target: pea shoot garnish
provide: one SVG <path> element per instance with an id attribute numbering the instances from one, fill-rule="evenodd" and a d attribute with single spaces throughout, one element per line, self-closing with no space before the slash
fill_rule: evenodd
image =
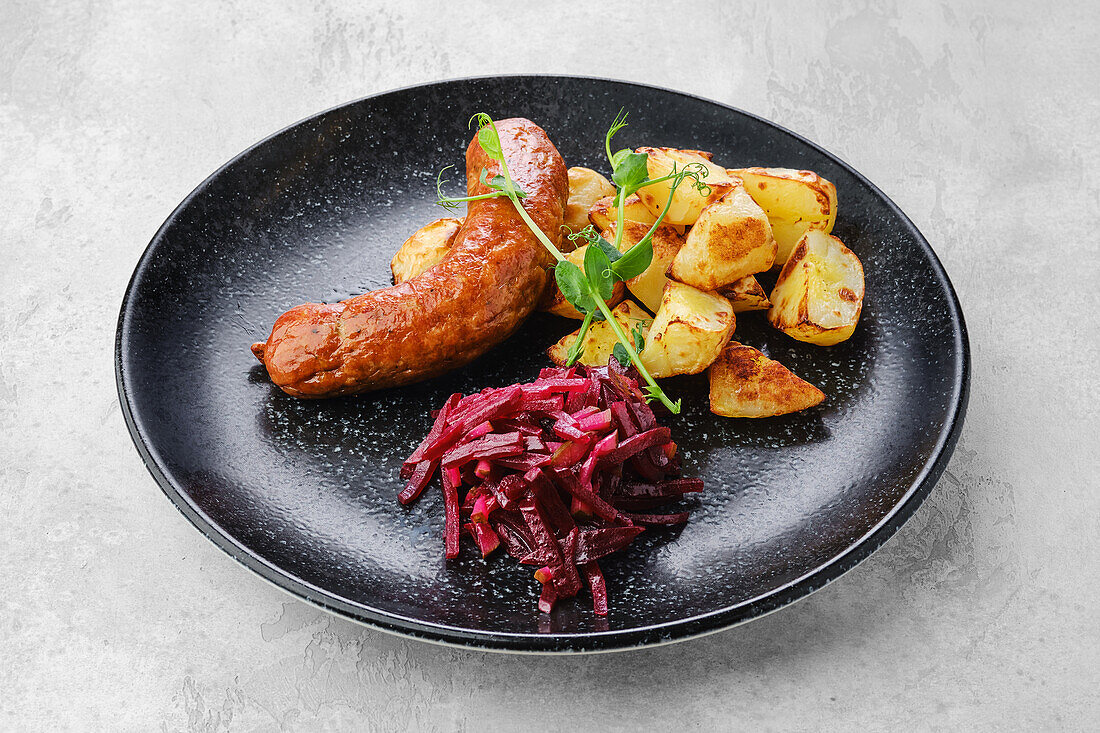
<path id="1" fill-rule="evenodd" d="M 625 221 L 625 200 L 643 187 L 665 181 L 672 181 L 668 201 L 646 235 L 624 253 L 621 248 L 625 226 L 615 226 L 615 242 L 609 242 L 590 225 L 580 231 L 566 234 L 573 241 L 582 240 L 588 244 L 582 268 L 570 262 L 530 217 L 521 202 L 527 195 L 511 177 L 501 149 L 499 134 L 491 117 L 484 113 L 474 114 L 469 123 L 478 125 L 477 139 L 482 150 L 500 165 L 501 173 L 490 178 L 486 169 L 482 170 L 479 179 L 490 191 L 481 195 L 456 198 L 442 195 L 443 170 L 437 179 L 438 204 L 452 210 L 463 202 L 507 197 L 533 233 L 556 260 L 555 279 L 565 299 L 584 315 L 581 328 L 568 353 L 567 365 L 572 365 L 581 356 L 583 341 L 593 321 L 606 321 L 617 339 L 612 355 L 625 367 L 632 363 L 643 379 L 648 400 L 658 400 L 675 414 L 680 412 L 681 400 L 673 402 L 657 384 L 638 356 L 644 347 L 644 340 L 638 327 L 629 336 L 612 315 L 607 303 L 612 297 L 615 282 L 628 280 L 641 274 L 650 266 L 653 257 L 652 236 L 665 217 L 677 188 L 687 180 L 704 195 L 709 194 L 709 187 L 705 184 L 706 168 L 702 163 L 690 163 L 656 179 L 649 178 L 646 154 L 623 149 L 613 153 L 610 145 L 615 134 L 626 126 L 627 114 L 620 109 L 605 137 L 605 152 L 613 172 L 611 180 L 617 191 L 612 205 L 617 209 L 617 222 Z"/>

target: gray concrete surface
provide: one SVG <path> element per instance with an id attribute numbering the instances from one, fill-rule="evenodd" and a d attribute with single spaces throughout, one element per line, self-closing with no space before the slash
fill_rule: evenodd
<path id="1" fill-rule="evenodd" d="M 234 0 L 165 3 L 0 1 L 0 684 L 0 730 L 634 730 L 1097 730 L 1100 679 L 1098 394 L 1100 251 L 1095 226 L 1100 210 L 1098 14 L 1092 2 L 888 3 L 617 3 L 280 3 Z M 799 131 L 845 158 L 893 197 L 932 241 L 958 289 L 971 330 L 975 376 L 969 416 L 956 456 L 928 501 L 892 541 L 848 575 L 802 603 L 742 628 L 666 648 L 583 658 L 510 657 L 447 649 L 376 633 L 293 600 L 249 573 L 199 535 L 160 493 L 130 444 L 115 395 L 111 352 L 118 306 L 135 261 L 166 214 L 208 173 L 255 140 L 315 111 L 386 88 L 449 77 L 502 72 L 554 72 L 612 76 L 674 87 L 740 106 Z"/>

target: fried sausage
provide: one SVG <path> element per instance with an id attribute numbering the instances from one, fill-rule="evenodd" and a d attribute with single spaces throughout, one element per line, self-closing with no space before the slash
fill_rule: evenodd
<path id="1" fill-rule="evenodd" d="M 408 384 L 433 377 L 469 363 L 511 335 L 534 310 L 548 280 L 548 267 L 554 262 L 506 197 L 469 202 L 467 214 L 449 253 L 438 264 L 411 280 L 334 304 L 306 303 L 279 316 L 267 341 L 253 344 L 252 351 L 264 364 L 273 383 L 292 396 L 307 398 L 331 397 Z M 496 123 L 511 176 L 528 196 L 521 201 L 526 211 L 552 242 L 558 240 L 569 190 L 565 163 L 545 132 L 529 120 L 514 117 Z M 474 137 L 466 152 L 468 193 L 475 196 L 489 191 L 478 179 L 483 167 L 492 175 L 499 173 L 499 165 L 485 154 Z"/>

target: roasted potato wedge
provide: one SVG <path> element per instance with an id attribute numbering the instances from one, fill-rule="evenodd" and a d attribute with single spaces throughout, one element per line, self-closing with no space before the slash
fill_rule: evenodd
<path id="1" fill-rule="evenodd" d="M 608 323 L 600 321 L 592 323 L 585 337 L 583 349 L 578 363 L 590 366 L 605 366 L 612 355 L 614 347 L 618 340 Z M 632 333 L 635 327 L 640 327 L 644 338 L 647 336 L 652 317 L 633 301 L 625 300 L 612 310 L 612 314 L 628 336 Z M 579 333 L 579 329 L 560 340 L 549 348 L 547 353 L 552 362 L 559 366 L 565 365 L 569 350 Z"/>
<path id="2" fill-rule="evenodd" d="M 593 204 L 588 213 L 588 220 L 594 225 L 597 230 L 602 231 L 611 227 L 613 221 L 617 221 L 617 211 L 613 206 L 614 194 L 600 199 Z M 651 226 L 656 220 L 656 216 L 643 204 L 638 194 L 633 194 L 624 201 L 624 216 L 627 220 L 646 224 Z"/>
<path id="3" fill-rule="evenodd" d="M 693 225 L 705 206 L 725 194 L 739 180 L 729 174 L 727 170 L 710 162 L 710 154 L 700 151 L 665 148 L 639 147 L 636 152 L 648 154 L 647 166 L 650 179 L 655 179 L 672 173 L 674 169 L 680 170 L 690 163 L 701 163 L 708 169 L 704 180 L 711 189 L 705 195 L 692 186 L 690 180 L 684 182 L 674 193 L 663 223 L 675 225 Z M 672 180 L 646 186 L 638 191 L 641 200 L 654 216 L 659 216 L 669 202 L 669 193 L 672 187 Z"/>
<path id="4" fill-rule="evenodd" d="M 391 270 L 395 285 L 413 278 L 440 262 L 450 249 L 456 234 L 462 223 L 461 219 L 443 218 L 432 222 L 419 229 L 405 241 L 391 260 Z"/>
<path id="5" fill-rule="evenodd" d="M 655 378 L 698 373 L 707 368 L 717 357 L 735 330 L 736 320 L 729 300 L 712 292 L 705 292 L 671 280 L 666 287 L 657 313 L 650 327 L 645 346 L 640 356 L 643 364 Z"/>
<path id="6" fill-rule="evenodd" d="M 734 313 L 770 309 L 771 303 L 762 287 L 755 277 L 750 275 L 718 289 L 717 293 L 730 300 Z"/>
<path id="7" fill-rule="evenodd" d="M 710 408 L 713 413 L 728 417 L 767 417 L 800 411 L 816 405 L 825 399 L 824 393 L 813 385 L 799 378 L 778 362 L 770 359 L 756 349 L 731 341 L 708 370 L 710 390 Z"/>
<path id="8" fill-rule="evenodd" d="M 552 278 L 547 286 L 538 309 L 544 311 L 568 318 L 583 320 L 583 315 L 571 304 L 567 301 Z M 609 307 L 613 307 L 623 300 L 625 293 L 625 284 L 621 281 L 616 281 L 613 286 L 612 298 L 608 302 Z M 585 245 L 565 255 L 566 259 L 583 269 L 584 256 L 587 249 L 590 245 Z"/>
<path id="9" fill-rule="evenodd" d="M 778 248 L 775 265 L 780 268 L 786 261 L 802 235 L 813 228 L 827 234 L 832 231 L 837 211 L 837 196 L 834 184 L 810 171 L 778 168 L 755 168 L 731 169 L 729 173 L 742 179 L 747 192 L 761 206 L 768 216 Z"/>
<path id="10" fill-rule="evenodd" d="M 655 313 L 659 308 L 667 279 L 666 272 L 684 242 L 683 237 L 670 226 L 660 225 L 652 237 L 653 256 L 649 267 L 641 274 L 626 281 L 627 288 L 641 303 Z M 620 250 L 625 252 L 639 242 L 651 228 L 651 224 L 644 224 L 627 219 L 624 227 Z M 603 237 L 613 243 L 615 235 L 615 225 L 603 231 Z"/>
<path id="11" fill-rule="evenodd" d="M 771 268 L 776 254 L 776 245 L 767 216 L 741 185 L 736 185 L 704 208 L 686 236 L 684 245 L 676 255 L 668 272 L 671 278 L 705 291 L 710 291 Z"/>
<path id="12" fill-rule="evenodd" d="M 802 236 L 783 268 L 771 295 L 772 305 L 767 315 L 772 325 L 798 340 L 821 345 L 832 345 L 848 339 L 854 331 L 860 315 L 864 293 L 864 274 L 859 258 L 837 238 L 812 228 Z"/>
<path id="13" fill-rule="evenodd" d="M 615 188 L 607 178 L 595 171 L 585 167 L 573 167 L 568 169 L 569 197 L 564 214 L 564 224 L 574 233 L 579 231 L 589 224 L 589 211 L 595 203 L 601 199 L 615 194 Z M 562 247 L 571 247 L 571 242 L 563 236 Z"/>

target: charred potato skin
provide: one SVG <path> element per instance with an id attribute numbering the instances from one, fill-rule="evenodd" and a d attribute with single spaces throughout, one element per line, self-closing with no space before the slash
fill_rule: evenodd
<path id="1" fill-rule="evenodd" d="M 462 223 L 462 219 L 442 218 L 432 222 L 417 230 L 405 241 L 391 260 L 391 270 L 394 284 L 399 284 L 414 278 L 440 262 L 450 249 Z"/>
<path id="2" fill-rule="evenodd" d="M 715 414 L 726 417 L 752 418 L 769 417 L 801 411 L 820 404 L 825 398 L 825 394 L 815 386 L 795 375 L 783 365 L 755 349 L 731 340 L 708 370 L 710 393 L 710 410 Z"/>
<path id="3" fill-rule="evenodd" d="M 751 275 L 719 288 L 716 292 L 729 300 L 735 314 L 752 311 L 767 310 L 771 307 L 771 303 L 766 293 L 755 276 Z"/>
<path id="4" fill-rule="evenodd" d="M 737 185 L 703 209 L 698 218 L 685 237 L 684 245 L 676 255 L 668 271 L 671 278 L 702 290 L 710 291 L 771 268 L 776 256 L 777 248 L 769 221 L 764 211 L 749 195 L 741 185 Z"/>

